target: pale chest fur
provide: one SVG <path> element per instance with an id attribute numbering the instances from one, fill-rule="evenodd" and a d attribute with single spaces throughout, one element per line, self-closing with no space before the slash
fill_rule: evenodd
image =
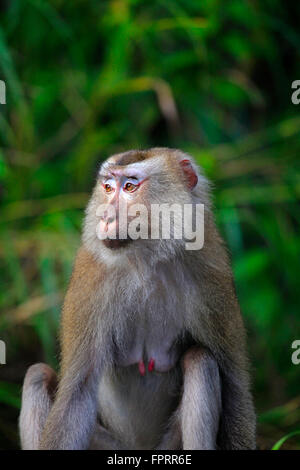
<path id="1" fill-rule="evenodd" d="M 169 265 L 159 265 L 154 271 L 149 271 L 141 277 L 138 269 L 134 271 L 133 277 L 129 280 L 125 278 L 114 279 L 115 295 L 111 306 L 114 313 L 114 325 L 115 363 L 117 367 L 127 367 L 136 364 L 142 375 L 152 372 L 166 372 L 174 367 L 182 353 L 184 338 L 184 326 L 189 310 L 193 308 L 193 300 L 196 295 L 196 290 L 184 269 L 174 269 Z M 183 290 L 183 284 L 187 286 Z"/>

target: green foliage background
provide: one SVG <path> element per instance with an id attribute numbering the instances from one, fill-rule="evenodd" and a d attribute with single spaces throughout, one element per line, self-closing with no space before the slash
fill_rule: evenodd
<path id="1" fill-rule="evenodd" d="M 56 337 L 62 298 L 66 288 L 79 242 L 83 211 L 93 184 L 99 162 L 114 152 L 153 146 L 179 147 L 193 155 L 213 182 L 217 221 L 231 251 L 238 294 L 249 334 L 249 348 L 253 366 L 253 386 L 259 418 L 259 447 L 268 449 L 284 434 L 299 429 L 300 413 L 299 366 L 291 364 L 292 342 L 300 337 L 299 317 L 300 205 L 300 121 L 299 108 L 291 103 L 291 82 L 300 78 L 300 8 L 296 1 L 252 0 L 153 0 L 71 1 L 61 0 L 13 0 L 0 3 L 0 79 L 4 80 L 7 88 L 7 105 L 0 105 L 0 284 L 0 337 L 7 344 L 7 364 L 0 366 L 0 448 L 18 448 L 17 422 L 21 385 L 27 367 L 35 361 L 45 361 L 57 367 L 58 351 Z M 285 448 L 300 448 L 298 435 L 284 443 Z"/>

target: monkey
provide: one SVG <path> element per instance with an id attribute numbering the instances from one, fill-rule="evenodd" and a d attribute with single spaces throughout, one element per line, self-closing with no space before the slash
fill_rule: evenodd
<path id="1" fill-rule="evenodd" d="M 100 167 L 95 187 L 86 209 L 81 245 L 77 254 L 62 310 L 60 371 L 58 375 L 48 365 L 41 363 L 31 366 L 25 376 L 19 422 L 22 449 L 182 450 L 256 449 L 256 420 L 251 388 L 245 329 L 238 302 L 227 248 L 216 226 L 211 199 L 211 185 L 192 157 L 179 150 L 166 148 L 154 148 L 147 150 L 133 150 L 112 155 Z M 184 237 L 162 237 L 159 231 L 162 221 L 150 218 L 152 205 L 176 203 L 180 206 L 202 204 L 204 208 L 204 242 L 201 249 L 187 250 Z M 140 228 L 142 219 L 160 234 L 154 238 L 128 235 L 129 222 Z M 121 206 L 128 216 L 134 204 L 143 205 L 150 212 L 136 222 L 137 214 L 121 221 Z M 176 215 L 172 218 L 171 231 L 182 223 Z M 100 214 L 99 207 L 105 208 Z"/>

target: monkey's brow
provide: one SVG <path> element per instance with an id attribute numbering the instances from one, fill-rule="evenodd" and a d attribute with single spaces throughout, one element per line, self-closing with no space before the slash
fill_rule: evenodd
<path id="1" fill-rule="evenodd" d="M 112 175 L 115 176 L 115 175 L 119 176 L 121 173 L 124 177 L 134 179 L 138 179 L 135 174 L 131 174 L 134 173 L 131 168 L 128 168 L 128 165 L 122 165 L 116 164 L 113 162 L 111 163 L 106 163 L 105 166 L 100 167 L 99 174 L 98 172 L 98 177 L 103 178 L 108 177 Z"/>
<path id="2" fill-rule="evenodd" d="M 113 173 L 114 170 L 121 171 L 126 168 L 127 165 L 119 165 L 114 162 L 104 162 L 101 166 L 99 172 L 100 175 L 103 174 L 102 171 L 105 171 L 105 174 L 107 173 Z"/>

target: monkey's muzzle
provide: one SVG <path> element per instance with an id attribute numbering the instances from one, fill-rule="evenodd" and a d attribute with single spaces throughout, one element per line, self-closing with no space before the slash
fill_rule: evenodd
<path id="1" fill-rule="evenodd" d="M 117 249 L 126 247 L 129 243 L 133 241 L 133 240 L 129 238 L 125 239 L 111 239 L 107 238 L 103 240 L 102 241 L 105 246 L 106 247 L 110 249 Z"/>

